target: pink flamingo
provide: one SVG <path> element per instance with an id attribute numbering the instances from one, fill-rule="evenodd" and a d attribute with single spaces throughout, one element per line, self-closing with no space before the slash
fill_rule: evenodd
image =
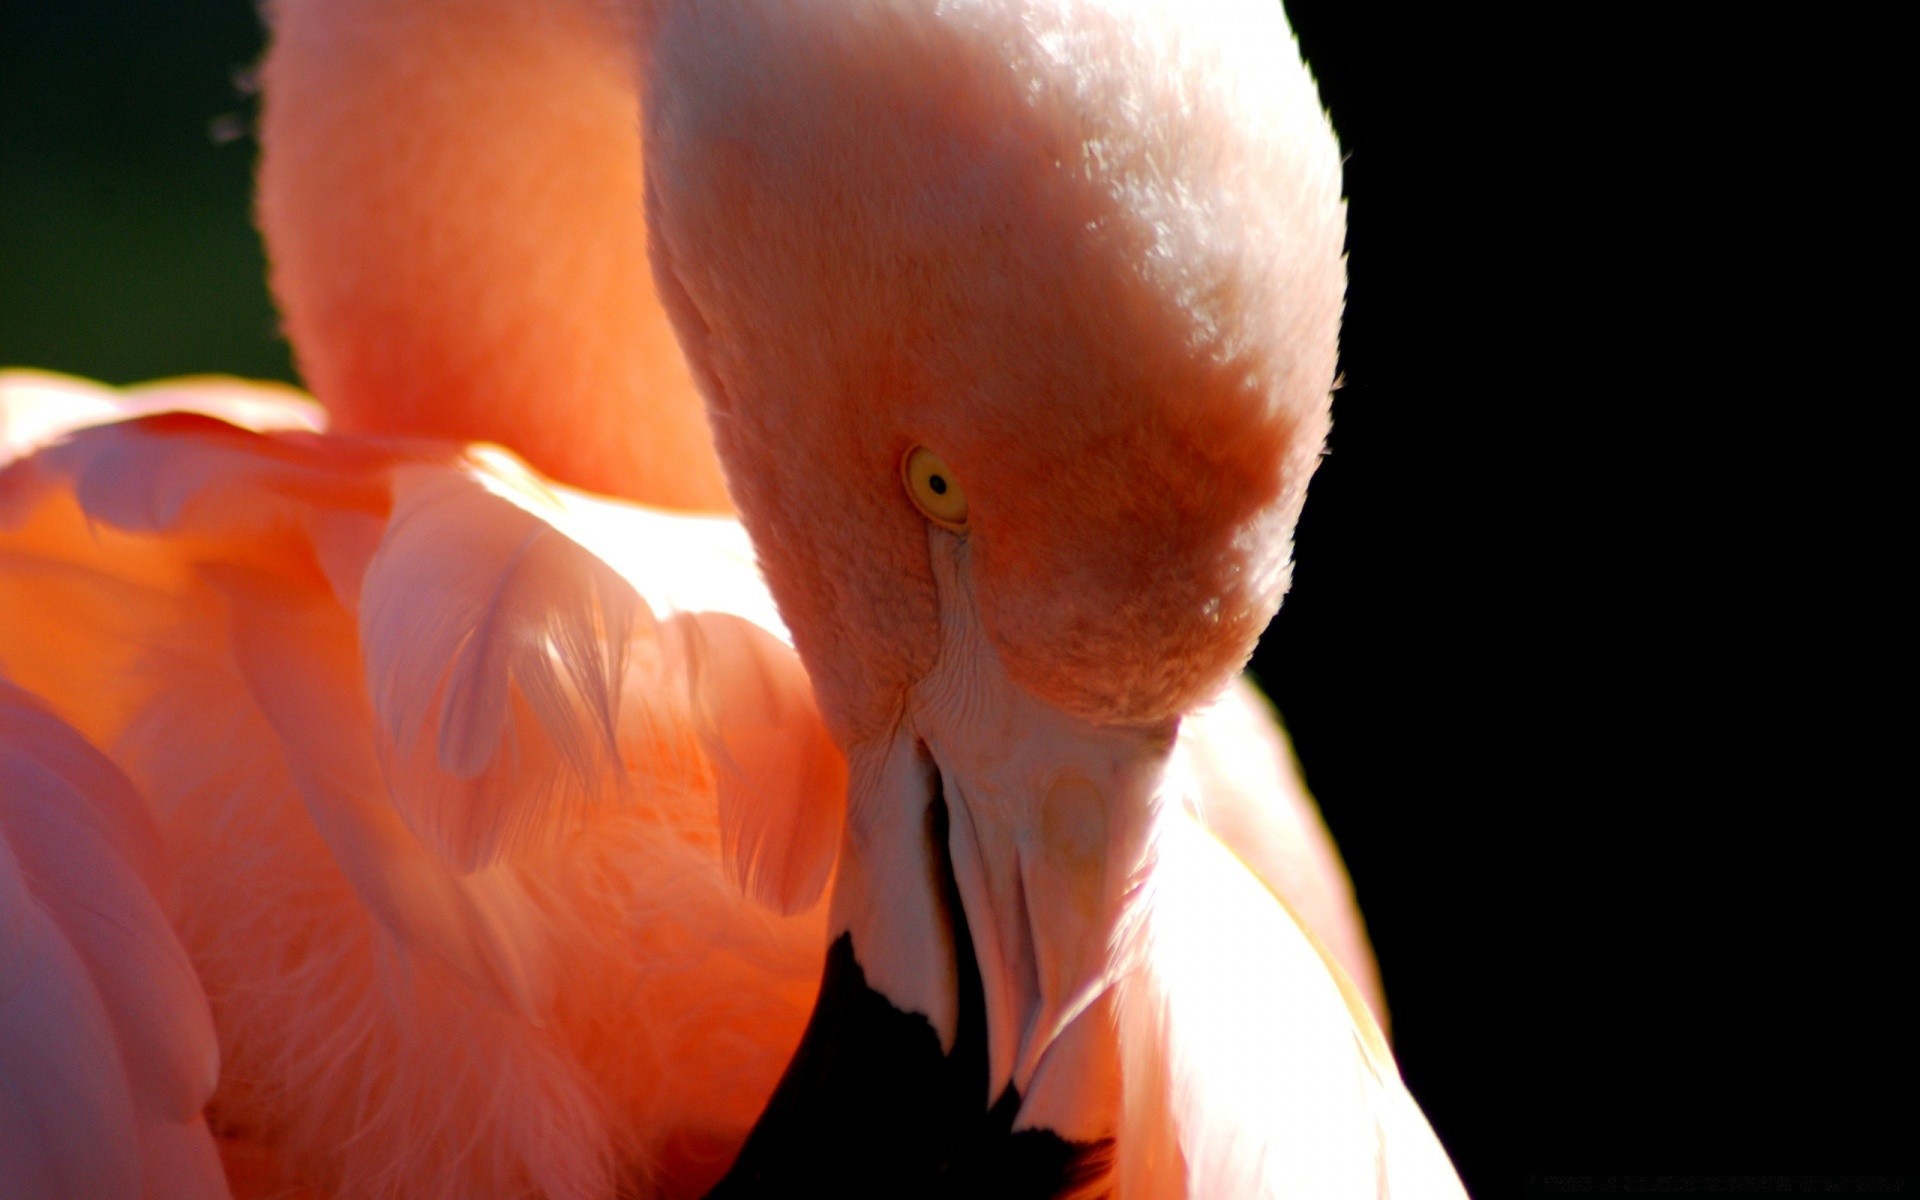
<path id="1" fill-rule="evenodd" d="M 260 212 L 291 337 L 328 418 L 291 393 L 194 380 L 119 393 L 17 372 L 0 393 L 0 667 L 12 681 L 0 714 L 0 1067 L 33 1085 L 0 1094 L 0 1179 L 21 1195 L 745 1196 L 822 1184 L 857 1193 L 1171 1196 L 1457 1194 L 1458 1185 L 1379 1037 L 1377 982 L 1342 870 L 1259 699 L 1232 679 L 1285 589 L 1289 533 L 1324 433 L 1342 284 L 1337 154 L 1277 6 L 911 2 L 761 5 L 281 2 L 268 65 Z M 743 523 L 612 502 L 547 482 L 483 440 L 509 445 L 555 478 L 675 509 L 724 509 L 719 465 Z M 76 896 L 111 878 L 116 928 Z M 60 833 L 56 814 L 89 813 L 84 836 Z"/>

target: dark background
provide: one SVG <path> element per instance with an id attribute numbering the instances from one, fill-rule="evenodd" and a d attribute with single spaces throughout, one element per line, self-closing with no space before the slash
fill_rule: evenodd
<path id="1" fill-rule="evenodd" d="M 1911 689 L 1866 616 L 1889 585 L 1860 570 L 1851 514 L 1877 499 L 1851 487 L 1832 387 L 1799 364 L 1821 310 L 1790 282 L 1775 224 L 1792 221 L 1793 179 L 1819 164 L 1821 114 L 1776 102 L 1776 76 L 1727 64 L 1782 57 L 1685 8 L 1638 21 L 1567 12 L 1295 0 L 1289 7 L 1348 155 L 1351 290 L 1332 445 L 1299 528 L 1297 584 L 1253 664 L 1292 728 L 1303 765 L 1348 859 L 1382 962 L 1403 1071 L 1478 1197 L 1516 1195 L 1530 1174 L 1890 1170 L 1913 1165 L 1911 993 L 1895 976 L 1914 959 L 1909 844 L 1891 815 L 1914 797 L 1910 771 L 1889 784 L 1868 765 L 1895 743 L 1893 708 L 1874 688 Z M 199 370 L 293 379 L 266 292 L 247 204 L 253 153 L 245 79 L 262 37 L 245 0 L 0 0 L 0 360 L 122 382 Z"/>

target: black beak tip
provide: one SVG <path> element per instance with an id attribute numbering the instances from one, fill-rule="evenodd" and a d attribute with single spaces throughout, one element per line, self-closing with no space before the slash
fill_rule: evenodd
<path id="1" fill-rule="evenodd" d="M 708 1195 L 710 1200 L 736 1200 L 810 1193 L 861 1196 L 1034 1200 L 1081 1193 L 1111 1172 L 1113 1142 L 1073 1143 L 1046 1129 L 1012 1130 L 1022 1099 L 1010 1085 L 990 1107 L 984 1103 L 988 1082 L 985 1006 L 978 965 L 946 851 L 946 808 L 936 795 L 928 831 L 935 860 L 945 874 L 946 916 L 954 932 L 959 1019 L 952 1052 L 943 1052 L 937 1032 L 925 1016 L 904 1011 L 868 983 L 850 934 L 843 934 L 830 945 L 816 1008 L 786 1073 L 728 1174 Z"/>

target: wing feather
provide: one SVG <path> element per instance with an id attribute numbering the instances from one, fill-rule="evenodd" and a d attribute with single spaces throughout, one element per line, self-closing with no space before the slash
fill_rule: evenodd
<path id="1" fill-rule="evenodd" d="M 1162 818 L 1152 871 L 1145 878 L 1127 937 L 1137 967 L 1122 980 L 1117 1001 L 1124 1089 L 1117 1193 L 1122 1199 L 1220 1196 L 1282 1198 L 1464 1197 L 1456 1175 L 1402 1081 L 1359 992 L 1284 906 L 1237 858 L 1181 811 Z"/>
<path id="2" fill-rule="evenodd" d="M 162 412 L 196 412 L 221 418 L 232 425 L 263 432 L 271 429 L 319 431 L 325 427 L 325 411 L 301 393 L 282 385 L 216 376 L 204 376 L 163 380 L 123 390 L 53 372 L 25 369 L 0 369 L 0 466 L 84 428 Z"/>
<path id="3" fill-rule="evenodd" d="M 0 1194 L 32 1200 L 63 1200 L 67 1197 L 133 1198 L 139 1194 L 140 1173 L 133 1102 L 117 1056 L 113 1031 L 81 960 L 33 894 L 4 828 L 0 828 Z"/>
<path id="4" fill-rule="evenodd" d="M 201 1169 L 215 1154 L 201 1115 L 218 1079 L 218 1051 L 205 993 L 157 900 L 166 878 L 157 829 L 127 779 L 72 729 L 16 688 L 0 682 L 0 916 L 0 1075 L 1 1107 L 0 1129 L 30 1127 L 38 1131 L 30 1146 L 15 1145 L 0 1131 L 1 1160 L 40 1154 L 39 1182 L 16 1179 L 19 1194 L 129 1196 L 145 1194 L 185 1197 L 226 1196 L 224 1179 Z"/>
<path id="5" fill-rule="evenodd" d="M 845 766 L 820 717 L 811 686 L 769 601 L 737 522 L 664 515 L 548 487 L 505 453 L 241 429 L 195 413 L 175 412 L 81 430 L 17 465 L 8 486 L 18 515 L 20 495 L 71 492 L 87 518 L 118 532 L 200 538 L 192 557 L 256 563 L 264 556 L 283 559 L 292 533 L 342 606 L 358 616 L 364 668 L 380 730 L 378 749 L 391 800 L 410 829 L 455 869 L 474 870 L 551 842 L 590 799 L 685 772 L 677 761 L 621 761 L 621 703 L 638 703 L 637 724 L 657 732 L 647 750 L 671 760 L 683 725 L 706 753 L 720 799 L 727 856 L 744 889 L 780 912 L 798 911 L 818 899 L 838 848 Z M 627 658 L 637 640 L 655 643 L 637 679 Z M 185 548 L 155 568 L 178 575 Z"/>
<path id="6" fill-rule="evenodd" d="M 213 1091 L 219 1069 L 213 1022 L 199 980 L 157 901 L 165 880 L 157 829 L 125 777 L 75 732 L 18 691 L 0 683 L 0 817 L 41 902 L 55 918 L 82 959 L 114 1025 L 136 1098 L 144 1110 L 177 1123 L 195 1118 Z"/>
<path id="7" fill-rule="evenodd" d="M 217 1146 L 203 1116 L 198 1115 L 184 1123 L 145 1119 L 140 1123 L 139 1142 L 143 1171 L 143 1200 L 190 1200 L 196 1198 L 227 1200 L 231 1193 Z"/>
<path id="8" fill-rule="evenodd" d="M 233 653 L 249 691 L 278 738 L 297 789 L 317 829 L 364 902 L 405 947 L 432 955 L 536 1021 L 546 1009 L 550 992 L 539 919 L 517 878 L 504 866 L 462 875 L 428 850 L 402 822 L 388 794 L 375 743 L 373 714 L 360 677 L 357 631 L 351 619 L 327 598 L 236 567 L 208 570 L 232 604 Z"/>
<path id="9" fill-rule="evenodd" d="M 477 869 L 573 826 L 568 816 L 594 797 L 616 795 L 622 783 L 617 732 L 627 650 L 646 609 L 633 589 L 604 563 L 535 514 L 500 497 L 467 472 L 416 468 L 399 473 L 393 515 L 361 586 L 360 633 L 369 685 L 387 747 L 385 759 L 396 803 L 412 828 L 448 861 L 464 869 Z"/>
<path id="10" fill-rule="evenodd" d="M 808 675 L 792 648 L 758 625 L 730 613 L 706 612 L 674 616 L 665 626 L 681 642 L 688 688 L 703 744 L 715 768 L 723 851 L 738 883 L 747 894 L 776 911 L 790 915 L 810 907 L 822 893 L 837 854 L 845 808 L 846 770 L 844 759 L 821 719 Z"/>
<path id="11" fill-rule="evenodd" d="M 1180 741 L 1196 776 L 1203 824 L 1283 900 L 1313 935 L 1330 948 L 1348 976 L 1358 984 L 1376 1018 L 1385 1023 L 1386 1011 L 1373 952 L 1341 856 L 1305 784 L 1276 711 L 1244 675 L 1213 704 L 1182 721 Z"/>
<path id="12" fill-rule="evenodd" d="M 715 789 L 742 810 L 812 801 L 839 766 L 737 523 L 680 518 L 546 488 L 502 452 L 236 430 L 200 417 L 165 416 L 71 431 L 0 477 L 0 631 L 33 629 L 33 638 L 0 637 L 0 660 L 117 759 L 149 794 L 181 873 L 179 928 L 215 992 L 230 1069 L 218 1096 L 223 1121 L 245 1136 L 275 1136 L 299 1168 L 359 1193 L 422 1162 L 444 1169 L 438 1195 L 479 1194 L 477 1180 L 538 1181 L 571 1195 L 611 1169 L 613 1140 L 645 1154 L 687 1124 L 743 1132 L 753 1115 L 720 1080 L 771 1085 L 801 1029 L 818 974 L 819 920 L 783 920 L 739 899 L 722 866 Z M 139 1141 L 159 1178 L 195 1179 L 207 1164 L 181 1126 L 148 1126 L 135 1109 Z M 371 631 L 405 626 L 399 607 L 434 608 L 463 588 L 481 598 L 442 630 L 396 635 L 373 654 Z M 423 838 L 417 809 L 443 801 L 466 806 L 484 785 L 500 807 L 453 817 L 461 837 Z M 583 778 L 614 804 L 592 804 L 565 855 L 529 853 L 586 793 Z M 752 760 L 756 728 L 798 731 L 799 765 Z M 660 1089 L 690 1071 L 714 1081 L 689 1112 Z M 809 823 L 807 860 L 830 865 L 838 816 L 824 837 Z M 548 954 L 561 938 L 579 975 L 557 988 Z M 380 697 L 378 670 L 392 669 L 406 693 Z M 771 864 L 762 871 L 807 879 L 819 873 Z M 722 613 L 750 624 L 707 633 Z M 607 1063 L 608 1037 L 634 1051 Z"/>
<path id="13" fill-rule="evenodd" d="M 499 471 L 501 493 L 533 508 L 632 584 L 657 622 L 643 718 L 657 727 L 688 720 L 713 771 L 721 822 L 723 854 L 743 891 L 773 910 L 790 915 L 816 902 L 832 872 L 844 819 L 846 775 L 845 759 L 824 723 L 811 683 L 761 579 L 751 546 L 737 521 L 664 514 L 633 505 L 618 505 L 564 489 L 538 490 Z"/>

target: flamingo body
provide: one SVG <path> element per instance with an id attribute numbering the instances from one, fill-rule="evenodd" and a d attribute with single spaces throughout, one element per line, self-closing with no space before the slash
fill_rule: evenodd
<path id="1" fill-rule="evenodd" d="M 1263 702 L 1233 679 L 1287 586 L 1291 528 L 1324 436 L 1343 279 L 1337 151 L 1276 5 L 978 2 L 389 4 L 287 2 L 275 8 L 259 207 L 291 336 L 327 413 L 288 391 L 203 379 L 117 393 L 40 375 L 0 376 L 0 663 L 46 727 L 98 759 L 152 821 L 144 884 L 212 1019 L 220 1070 L 175 1087 L 167 1142 L 198 1194 L 377 1196 L 763 1195 L 825 1185 L 858 1195 L 1457 1196 L 1459 1186 L 1378 1033 L 1378 982 L 1343 870 Z M 0 878 L 15 968 L 42 982 L 17 1021 L 104 979 L 30 873 Z M 144 1086 L 111 1004 L 64 1026 L 94 1106 Z M 722 508 L 721 466 L 744 524 L 577 493 L 476 439 L 499 440 L 570 483 L 688 508 Z M 94 1111 L 45 1093 L 0 1110 L 0 1136 Z M 903 465 L 930 453 L 951 496 L 932 509 Z M 27 1182 L 58 1196 L 58 1151 Z M 148 1186 L 130 1155 L 107 1191 Z M 205 1037 L 163 1050 L 206 1065 Z"/>
<path id="2" fill-rule="evenodd" d="M 620 1180 L 695 1195 L 743 1136 L 798 1038 L 819 968 L 820 913 L 782 918 L 743 897 L 721 853 L 723 770 L 757 795 L 765 784 L 744 752 L 716 771 L 739 717 L 789 780 L 808 781 L 825 804 L 838 803 L 838 763 L 736 528 L 721 520 L 619 510 L 575 495 L 574 534 L 672 550 L 655 562 L 616 547 L 606 556 L 650 575 L 653 599 L 554 527 L 563 502 L 502 453 L 294 433 L 318 413 L 263 388 L 243 408 L 189 386 L 166 401 L 249 421 L 254 430 L 179 412 L 86 429 L 6 473 L 0 623 L 49 636 L 7 640 L 0 666 L 115 752 L 148 800 L 169 846 L 171 914 L 211 1001 L 225 1069 L 211 1110 L 234 1155 L 278 1159 L 275 1169 L 335 1195 L 606 1196 Z M 0 407 L 102 399 L 104 392 L 31 381 L 0 390 Z M 500 686 L 496 705 L 441 703 L 486 689 L 446 679 L 464 668 Z M 565 678 L 539 677 L 553 643 L 588 649 Z M 736 699 L 718 708 L 691 678 Z"/>
<path id="3" fill-rule="evenodd" d="M 512 1195 L 535 1181 L 553 1196 L 605 1194 L 615 1179 L 652 1181 L 655 1195 L 695 1194 L 730 1162 L 799 1038 L 825 958 L 821 908 L 788 919 L 741 901 L 725 853 L 709 731 L 657 723 L 660 706 L 621 706 L 622 767 L 656 789 L 678 771 L 683 788 L 640 792 L 640 780 L 555 822 L 542 852 L 515 856 L 516 871 L 538 883 L 546 936 L 563 926 L 567 1004 L 548 994 L 531 1014 L 517 1005 L 514 973 L 491 967 L 486 940 L 407 916 L 408 895 L 356 887 L 352 823 L 331 842 L 288 773 L 290 757 L 236 657 L 230 597 L 201 580 L 214 547 L 227 567 L 284 575 L 272 606 L 309 624 L 282 632 L 358 683 L 331 696 L 358 719 L 326 718 L 329 756 L 341 731 L 378 738 L 355 626 L 334 586 L 380 547 L 397 471 L 424 471 L 425 495 L 450 487 L 502 517 L 482 479 L 552 517 L 557 499 L 590 516 L 626 519 L 582 538 L 644 579 L 649 545 L 666 548 L 675 594 L 696 613 L 726 603 L 775 632 L 770 600 L 753 585 L 743 538 L 723 521 L 625 510 L 552 486 L 538 487 L 497 452 L 319 436 L 323 414 L 286 388 L 197 379 L 118 392 L 50 375 L 0 374 L 0 433 L 15 464 L 0 477 L 0 628 L 34 631 L 0 646 L 0 669 L 55 705 L 132 775 L 154 831 L 146 869 L 214 1005 L 224 1080 L 211 1105 L 234 1195 L 416 1195 Z M 1337 858 L 1256 695 L 1242 687 L 1183 727 L 1215 823 L 1261 829 L 1265 843 L 1242 842 L 1329 943 L 1347 939 L 1356 977 L 1372 968 Z M 370 808 L 366 815 L 444 886 L 432 844 Z M 368 1078 L 414 1081 L 413 1095 L 388 1090 L 371 1115 L 362 1110 Z M 737 833 L 739 873 L 777 833 Z M 583 1101 L 611 1081 L 625 1083 L 627 1106 Z M 834 759 L 817 801 L 832 814 Z M 400 799 L 385 783 L 362 781 L 377 801 Z M 696 937 L 692 906 L 718 904 Z M 643 685 L 637 651 L 622 696 Z M 701 577 L 689 565 L 703 555 L 723 565 Z M 674 612 L 672 595 L 656 594 L 650 612 Z M 317 548 L 336 537 L 330 577 Z M 714 1073 L 701 1089 L 687 1083 L 693 1069 Z M 528 1097 L 524 1106 L 497 1108 L 502 1094 Z M 303 527 L 290 548 L 277 534 Z M 184 411 L 225 421 L 160 416 Z M 517 935 L 494 958 L 519 952 Z"/>

